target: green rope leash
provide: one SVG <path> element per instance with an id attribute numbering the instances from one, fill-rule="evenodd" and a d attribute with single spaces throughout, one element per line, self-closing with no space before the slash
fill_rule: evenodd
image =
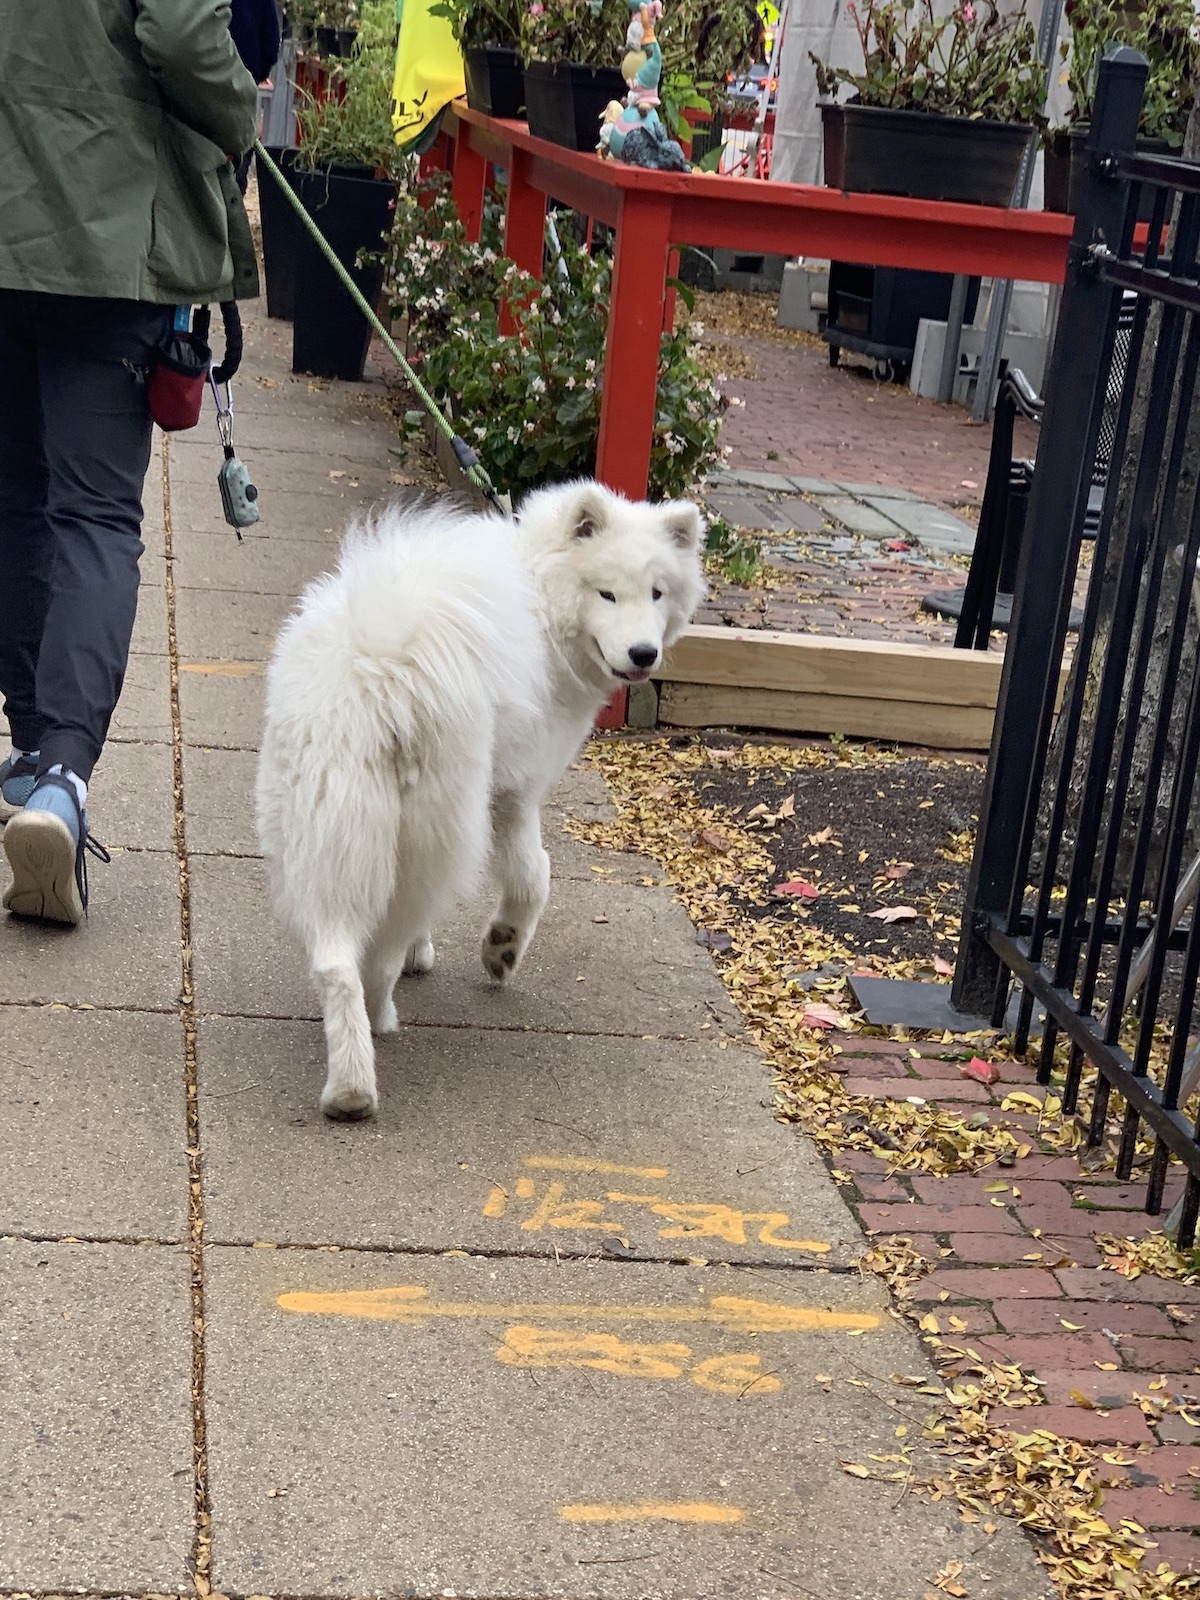
<path id="1" fill-rule="evenodd" d="M 491 480 L 474 450 L 460 437 L 386 329 L 326 240 L 300 199 L 260 141 L 256 140 L 254 148 L 259 161 L 272 175 L 310 235 L 342 283 L 398 365 L 429 415 L 451 446 L 458 464 L 471 482 L 501 512 L 505 509 Z"/>

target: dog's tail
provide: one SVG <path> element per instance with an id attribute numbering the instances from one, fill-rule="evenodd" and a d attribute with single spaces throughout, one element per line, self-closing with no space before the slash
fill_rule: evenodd
<path id="1" fill-rule="evenodd" d="M 358 962 L 349 946 L 328 945 L 313 958 L 313 972 L 321 1002 L 327 1046 L 328 1074 L 321 1100 L 321 1110 L 334 1117 L 354 1118 L 372 1115 L 377 1105 L 373 1043 Z"/>

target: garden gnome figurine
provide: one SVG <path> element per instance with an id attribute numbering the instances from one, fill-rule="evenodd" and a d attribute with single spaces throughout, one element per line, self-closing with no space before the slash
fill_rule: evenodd
<path id="1" fill-rule="evenodd" d="M 656 109 L 660 103 L 658 91 L 662 70 L 662 54 L 654 33 L 655 12 L 661 14 L 661 4 L 656 0 L 639 4 L 636 18 L 631 21 L 626 40 L 629 50 L 622 64 L 622 72 L 629 89 L 625 106 L 610 102 L 604 113 L 599 146 L 600 152 L 630 164 L 661 170 L 690 171 L 690 165 L 680 145 L 669 137 Z"/>

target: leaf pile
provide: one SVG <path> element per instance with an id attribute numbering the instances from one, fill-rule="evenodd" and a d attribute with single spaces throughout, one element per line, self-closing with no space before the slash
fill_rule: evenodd
<path id="1" fill-rule="evenodd" d="M 1095 1236 L 1095 1241 L 1104 1255 L 1102 1270 L 1111 1270 L 1131 1280 L 1145 1273 L 1161 1278 L 1176 1279 L 1190 1285 L 1200 1284 L 1200 1251 L 1181 1252 L 1171 1240 L 1160 1232 L 1136 1239 L 1101 1233 Z"/>

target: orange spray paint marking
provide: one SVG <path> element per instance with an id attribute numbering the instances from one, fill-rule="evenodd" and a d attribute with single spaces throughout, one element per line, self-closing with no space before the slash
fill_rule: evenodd
<path id="1" fill-rule="evenodd" d="M 710 1325 L 742 1332 L 765 1333 L 795 1333 L 822 1330 L 866 1331 L 879 1327 L 881 1316 L 870 1312 L 834 1311 L 818 1307 L 789 1305 L 730 1296 L 716 1296 L 707 1302 L 694 1305 L 435 1302 L 424 1287 L 403 1285 L 384 1289 L 324 1292 L 294 1291 L 279 1295 L 277 1303 L 282 1310 L 298 1314 L 332 1315 L 423 1324 L 432 1319 L 498 1320 L 508 1322 L 600 1322 Z"/>
<path id="2" fill-rule="evenodd" d="M 741 1508 L 702 1502 L 668 1502 L 646 1501 L 633 1504 L 577 1504 L 560 1507 L 559 1514 L 563 1521 L 578 1524 L 589 1524 L 657 1520 L 696 1524 L 727 1525 L 744 1521 L 745 1513 Z"/>
<path id="3" fill-rule="evenodd" d="M 260 674 L 264 664 L 259 662 L 214 661 L 212 662 L 186 662 L 180 664 L 180 670 L 189 673 L 218 676 L 238 679 L 251 677 Z"/>
<path id="4" fill-rule="evenodd" d="M 669 1168 L 662 1167 L 630 1165 L 587 1157 L 555 1157 L 534 1156 L 524 1158 L 523 1165 L 530 1169 L 642 1177 L 646 1179 L 661 1179 L 669 1176 Z"/>

